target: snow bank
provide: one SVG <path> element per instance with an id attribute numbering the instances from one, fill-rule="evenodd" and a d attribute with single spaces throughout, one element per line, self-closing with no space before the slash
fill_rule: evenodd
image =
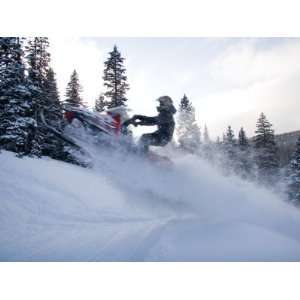
<path id="1" fill-rule="evenodd" d="M 288 205 L 268 191 L 254 186 L 237 178 L 225 178 L 204 162 L 192 156 L 173 156 L 174 168 L 164 168 L 136 157 L 119 153 L 104 152 L 90 146 L 90 151 L 94 160 L 93 169 L 85 169 L 49 159 L 19 159 L 7 152 L 0 153 L 0 260 L 5 261 L 174 261 L 294 261 L 300 259 L 300 238 L 298 232 L 300 224 L 300 214 L 298 210 Z"/>

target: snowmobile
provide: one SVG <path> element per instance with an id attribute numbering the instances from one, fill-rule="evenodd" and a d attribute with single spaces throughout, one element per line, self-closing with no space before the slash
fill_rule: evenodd
<path id="1" fill-rule="evenodd" d="M 117 107 L 101 112 L 92 112 L 82 107 L 75 107 L 67 105 L 64 108 L 64 117 L 67 124 L 73 127 L 73 132 L 80 128 L 87 132 L 89 136 L 92 135 L 94 140 L 96 138 L 107 145 L 117 145 L 117 147 L 124 147 L 129 152 L 144 157 L 150 161 L 153 162 L 168 166 L 172 165 L 172 163 L 167 157 L 159 155 L 152 151 L 145 153 L 141 153 L 138 146 L 133 141 L 131 137 L 132 133 L 129 127 L 131 125 L 138 126 L 139 122 L 128 118 L 128 109 L 123 106 Z M 46 122 L 42 111 L 41 113 L 41 119 L 44 125 L 57 136 L 84 155 L 91 157 L 88 150 L 85 149 L 82 143 L 78 143 L 78 140 L 71 135 L 63 127 L 59 131 Z M 109 141 L 112 143 L 107 143 Z"/>
<path id="2" fill-rule="evenodd" d="M 87 129 L 87 128 L 91 129 L 96 132 L 107 134 L 113 136 L 113 135 L 117 136 L 121 134 L 121 129 L 122 119 L 124 118 L 125 112 L 123 107 L 118 107 L 108 110 L 103 113 L 91 112 L 84 108 L 81 108 L 69 106 L 65 106 L 65 113 L 64 115 L 66 120 L 70 125 L 75 119 L 81 122 L 83 126 Z"/>
<path id="3" fill-rule="evenodd" d="M 39 119 L 44 127 L 46 128 L 56 136 L 63 141 L 71 148 L 74 156 L 76 156 L 80 164 L 87 167 L 93 165 L 93 160 L 92 156 L 85 146 L 86 138 L 90 138 L 94 141 L 99 141 L 100 139 L 102 143 L 115 139 L 121 135 L 121 128 L 122 120 L 127 116 L 124 107 L 116 108 L 108 110 L 102 113 L 92 112 L 83 107 L 76 107 L 68 105 L 63 106 L 64 114 L 64 121 L 60 124 L 59 128 L 53 126 L 48 122 L 46 120 L 43 109 L 39 111 Z M 83 136 L 81 131 L 85 132 Z"/>
<path id="4" fill-rule="evenodd" d="M 116 108 L 108 110 L 102 113 L 92 112 L 82 107 L 77 107 L 66 105 L 64 108 L 64 112 L 65 126 L 59 129 L 56 129 L 48 123 L 46 121 L 43 111 L 40 112 L 40 118 L 43 124 L 47 128 L 60 138 L 72 146 L 76 147 L 78 149 L 83 147 L 78 145 L 75 140 L 66 133 L 65 127 L 69 125 L 73 126 L 75 129 L 81 127 L 90 134 L 97 136 L 101 136 L 102 135 L 107 136 L 116 137 L 121 135 L 121 127 L 122 121 L 125 116 L 125 111 L 123 107 Z"/>

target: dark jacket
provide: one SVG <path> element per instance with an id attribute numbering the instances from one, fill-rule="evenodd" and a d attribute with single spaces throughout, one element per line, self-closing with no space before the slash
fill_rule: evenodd
<path id="1" fill-rule="evenodd" d="M 172 139 L 174 131 L 175 125 L 174 117 L 173 116 L 176 112 L 175 106 L 171 105 L 173 106 L 166 107 L 160 106 L 157 108 L 159 112 L 158 116 L 154 117 L 150 117 L 141 115 L 135 115 L 134 118 L 140 120 L 139 125 L 143 125 L 150 126 L 157 125 L 158 129 L 155 133 L 159 135 L 163 138 L 169 141 Z"/>

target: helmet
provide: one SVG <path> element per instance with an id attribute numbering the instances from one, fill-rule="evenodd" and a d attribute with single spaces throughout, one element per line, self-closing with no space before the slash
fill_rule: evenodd
<path id="1" fill-rule="evenodd" d="M 174 114 L 176 111 L 176 110 L 173 105 L 173 101 L 172 101 L 171 97 L 167 96 L 162 96 L 158 98 L 157 101 L 159 101 L 160 104 L 157 108 L 158 113 L 159 112 L 164 111 L 169 111 Z"/>
<path id="2" fill-rule="evenodd" d="M 173 103 L 172 99 L 168 96 L 162 96 L 158 98 L 157 101 L 159 101 L 161 105 L 164 105 L 169 106 L 173 104 Z"/>

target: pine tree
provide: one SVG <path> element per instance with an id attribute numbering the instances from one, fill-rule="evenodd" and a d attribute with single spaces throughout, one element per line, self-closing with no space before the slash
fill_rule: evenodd
<path id="1" fill-rule="evenodd" d="M 47 72 L 44 86 L 45 102 L 47 106 L 47 110 L 44 111 L 44 116 L 48 124 L 60 132 L 63 122 L 63 116 L 62 105 L 60 101 L 56 81 L 55 74 L 52 68 L 49 68 Z M 46 129 L 48 128 L 43 128 L 44 137 L 43 141 L 42 150 L 43 155 L 49 156 L 55 159 L 65 160 L 68 155 L 64 149 L 65 145 L 63 141 L 56 136 L 53 132 Z"/>
<path id="2" fill-rule="evenodd" d="M 60 127 L 57 123 L 61 122 L 63 118 L 62 105 L 60 101 L 55 74 L 52 68 L 49 68 L 46 75 L 46 79 L 44 87 L 45 91 L 46 98 L 45 100 L 47 104 L 48 109 L 45 113 L 45 117 L 49 120 L 50 124 L 54 125 L 54 127 Z"/>
<path id="3" fill-rule="evenodd" d="M 27 60 L 29 65 L 28 74 L 28 78 L 31 90 L 31 97 L 33 98 L 35 107 L 35 114 L 38 115 L 40 108 L 45 107 L 45 85 L 47 78 L 47 74 L 49 67 L 50 59 L 50 55 L 48 51 L 49 43 L 48 38 L 44 37 L 36 37 L 29 40 L 27 48 Z M 36 115 L 36 120 L 38 117 Z"/>
<path id="4" fill-rule="evenodd" d="M 98 98 L 96 99 L 95 104 L 94 111 L 99 112 L 103 112 L 105 110 L 106 104 L 105 100 L 103 99 L 105 99 L 103 94 L 100 94 Z"/>
<path id="5" fill-rule="evenodd" d="M 296 145 L 296 149 L 292 159 L 289 165 L 288 172 L 288 196 L 291 201 L 296 205 L 299 206 L 300 204 L 300 137 L 299 137 Z"/>
<path id="6" fill-rule="evenodd" d="M 195 110 L 192 104 L 186 95 L 184 95 L 180 103 L 179 108 L 178 121 L 177 134 L 179 146 L 184 150 L 188 152 L 194 153 L 199 149 L 201 141 L 201 136 L 200 129 L 196 123 L 195 114 Z"/>
<path id="7" fill-rule="evenodd" d="M 212 162 L 214 158 L 214 148 L 215 148 L 213 144 L 210 139 L 208 129 L 206 123 L 204 126 L 203 140 L 202 149 L 202 157 L 207 160 Z"/>
<path id="8" fill-rule="evenodd" d="M 207 126 L 205 123 L 204 129 L 204 133 L 203 138 L 204 144 L 209 144 L 211 142 L 210 139 Z"/>
<path id="9" fill-rule="evenodd" d="M 272 129 L 272 125 L 267 119 L 265 115 L 261 113 L 256 126 L 257 128 L 255 132 L 256 134 L 254 138 L 255 158 L 256 163 L 258 170 L 258 175 L 260 180 L 264 180 L 265 182 L 270 184 L 275 182 L 279 169 L 279 159 L 277 154 L 278 150 L 276 144 L 274 134 L 274 130 Z"/>
<path id="10" fill-rule="evenodd" d="M 42 84 L 46 77 L 46 74 L 50 60 L 50 55 L 48 51 L 47 50 L 49 46 L 49 41 L 47 37 L 36 37 L 32 39 L 29 39 L 27 48 L 28 52 L 27 58 L 30 66 L 29 71 L 29 76 L 37 85 L 39 82 L 42 89 Z"/>
<path id="11" fill-rule="evenodd" d="M 113 51 L 109 53 L 109 58 L 105 61 L 104 65 L 105 65 L 103 80 L 104 80 L 104 85 L 107 89 L 104 95 L 109 99 L 107 106 L 108 108 L 112 108 L 120 106 L 125 106 L 127 101 L 126 94 L 127 90 L 129 90 L 129 86 L 127 82 L 126 70 L 123 64 L 125 59 L 121 55 L 116 46 L 115 45 Z"/>
<path id="12" fill-rule="evenodd" d="M 33 106 L 25 75 L 25 66 L 23 61 L 24 53 L 22 47 L 23 39 L 15 37 L 2 37 L 0 40 L 0 147 L 18 153 L 19 156 L 30 153 L 33 143 L 33 138 L 36 125 L 35 121 L 32 117 Z"/>
<path id="13" fill-rule="evenodd" d="M 29 66 L 28 77 L 29 85 L 34 106 L 33 116 L 37 124 L 37 126 L 33 143 L 31 154 L 37 156 L 41 156 L 42 155 L 66 161 L 75 162 L 72 156 L 67 149 L 65 143 L 46 126 L 45 126 L 43 118 L 44 118 L 47 124 L 56 129 L 60 130 L 63 123 L 63 119 L 62 106 L 60 102 L 54 71 L 50 68 L 50 55 L 48 51 L 49 43 L 48 38 L 42 37 L 35 37 L 34 39 L 30 40 L 27 49 L 28 54 L 27 57 Z"/>
<path id="14" fill-rule="evenodd" d="M 76 70 L 75 69 L 71 75 L 70 80 L 67 86 L 66 93 L 65 105 L 66 104 L 75 107 L 84 107 L 86 106 L 81 97 L 82 88 L 79 82 L 79 79 L 78 74 Z"/>
<path id="15" fill-rule="evenodd" d="M 216 157 L 218 158 L 218 162 L 215 163 L 220 167 L 224 174 L 225 175 L 231 175 L 232 173 L 236 173 L 237 167 L 237 144 L 234 133 L 231 127 L 232 126 L 228 126 L 226 131 L 223 135 L 223 139 L 221 143 L 217 144 L 216 153 Z"/>
<path id="16" fill-rule="evenodd" d="M 55 74 L 52 68 L 49 68 L 46 78 L 45 86 L 45 90 L 46 98 L 48 109 L 45 113 L 45 119 L 47 120 L 47 124 L 54 128 L 58 131 L 61 131 L 65 125 L 65 122 L 63 116 L 63 107 L 59 96 Z M 86 165 L 81 162 L 74 156 L 72 147 L 52 132 L 44 128 L 45 135 L 43 147 L 43 154 L 52 158 L 72 163 L 82 165 Z"/>
<path id="17" fill-rule="evenodd" d="M 244 130 L 242 126 L 241 128 L 238 135 L 238 145 L 240 150 L 244 150 L 248 148 L 249 147 L 249 143 Z"/>
<path id="18" fill-rule="evenodd" d="M 230 164 L 232 164 L 234 161 L 235 163 L 236 155 L 236 142 L 233 130 L 232 130 L 231 126 L 228 126 L 224 139 L 224 151 L 226 158 L 227 159 L 228 159 Z"/>
<path id="19" fill-rule="evenodd" d="M 238 146 L 237 161 L 236 170 L 239 175 L 243 178 L 246 179 L 246 178 L 250 178 L 252 174 L 252 157 L 250 145 L 243 127 L 242 127 L 239 132 L 238 139 Z"/>
<path id="20" fill-rule="evenodd" d="M 29 86 L 31 94 L 31 98 L 33 102 L 33 116 L 37 124 L 37 126 L 33 143 L 33 146 L 31 154 L 35 156 L 39 156 L 43 155 L 45 144 L 44 146 L 45 136 L 45 130 L 43 127 L 41 119 L 41 113 L 44 112 L 47 116 L 47 112 L 49 108 L 47 101 L 47 95 L 45 87 L 47 80 L 47 75 L 49 68 L 50 59 L 50 55 L 48 51 L 49 43 L 48 38 L 44 37 L 36 37 L 29 40 L 27 48 L 27 58 L 29 66 L 28 72 L 28 76 Z"/>

